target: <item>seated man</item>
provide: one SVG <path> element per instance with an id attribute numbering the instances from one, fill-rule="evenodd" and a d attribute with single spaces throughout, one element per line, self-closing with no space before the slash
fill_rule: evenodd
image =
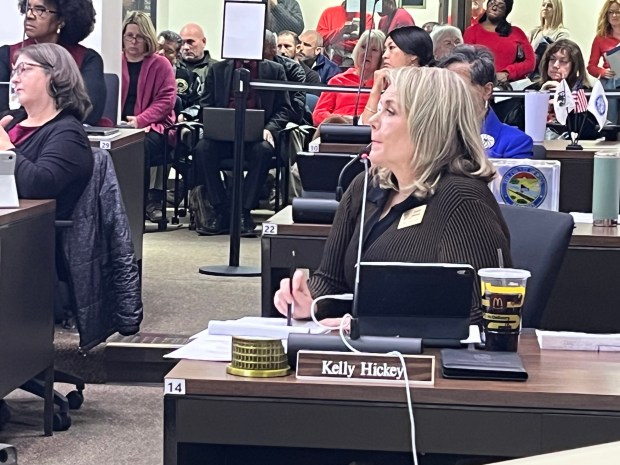
<path id="1" fill-rule="evenodd" d="M 198 100 L 198 96 L 196 88 L 192 86 L 192 74 L 184 67 L 177 66 L 179 65 L 180 52 L 183 41 L 180 35 L 170 30 L 166 30 L 159 33 L 158 38 L 158 53 L 166 58 L 171 64 L 175 73 L 177 88 L 177 95 L 181 101 L 181 109 L 185 109 Z"/>
<path id="2" fill-rule="evenodd" d="M 310 68 L 310 66 L 300 59 L 298 52 L 301 43 L 298 35 L 291 31 L 283 31 L 278 34 L 277 41 L 277 51 L 279 55 L 293 60 L 301 66 L 305 74 L 305 82 L 311 84 L 321 84 L 321 78 L 317 72 Z M 317 90 L 317 95 L 320 94 Z"/>
<path id="3" fill-rule="evenodd" d="M 241 236 L 254 237 L 255 225 L 249 212 L 257 205 L 262 188 L 266 181 L 279 131 L 285 128 L 291 118 L 292 110 L 287 92 L 249 89 L 247 100 L 247 109 L 263 109 L 265 113 L 264 141 L 245 144 L 244 157 L 247 164 L 242 196 Z M 230 199 L 223 182 L 220 170 L 221 161 L 234 156 L 234 142 L 225 142 L 203 139 L 197 145 L 194 152 L 195 170 L 195 185 L 204 185 L 206 198 L 213 207 L 213 213 L 205 225 L 197 225 L 197 232 L 202 235 L 226 234 L 229 230 L 230 209 Z M 285 71 L 282 65 L 268 60 L 245 63 L 239 60 L 228 59 L 211 65 L 207 74 L 206 86 L 201 101 L 201 106 L 225 108 L 234 108 L 233 83 L 234 70 L 243 66 L 250 71 L 250 80 L 267 80 L 286 81 Z"/>
<path id="4" fill-rule="evenodd" d="M 180 67 L 188 71 L 192 75 L 191 90 L 192 99 L 191 97 L 179 116 L 179 121 L 188 120 L 195 120 L 199 118 L 200 114 L 200 107 L 199 103 L 204 90 L 207 72 L 209 68 L 216 60 L 212 59 L 208 50 L 205 49 L 207 41 L 203 30 L 198 24 L 190 23 L 181 28 L 180 35 L 182 39 Z"/>
<path id="5" fill-rule="evenodd" d="M 308 30 L 299 36 L 300 44 L 298 54 L 300 61 L 303 62 L 319 75 L 321 83 L 327 84 L 330 79 L 341 71 L 338 65 L 325 56 L 323 45 L 323 37 L 316 31 L 312 30 Z"/>
<path id="6" fill-rule="evenodd" d="M 474 97 L 479 103 L 481 117 L 484 121 L 481 135 L 488 158 L 533 158 L 533 142 L 531 137 L 515 127 L 502 123 L 488 104 L 492 94 L 495 83 L 495 65 L 492 53 L 485 46 L 461 45 L 454 49 L 452 53 L 446 56 L 439 62 L 438 67 L 449 69 L 457 73 L 470 84 Z"/>

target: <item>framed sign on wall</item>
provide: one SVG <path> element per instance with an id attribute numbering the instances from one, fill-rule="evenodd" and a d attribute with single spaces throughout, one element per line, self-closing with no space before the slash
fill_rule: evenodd
<path id="1" fill-rule="evenodd" d="M 157 9 L 156 0 L 122 0 L 123 16 L 124 19 L 130 12 L 135 11 L 143 11 L 149 15 L 154 26 L 157 28 L 156 23 Z"/>
<path id="2" fill-rule="evenodd" d="M 402 5 L 403 7 L 424 8 L 426 7 L 426 0 L 402 0 Z"/>

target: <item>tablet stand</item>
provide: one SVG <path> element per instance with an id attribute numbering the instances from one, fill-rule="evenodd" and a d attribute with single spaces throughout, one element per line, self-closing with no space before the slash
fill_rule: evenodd
<path id="1" fill-rule="evenodd" d="M 250 70 L 243 68 L 234 70 L 234 75 L 235 121 L 235 133 L 233 167 L 233 180 L 231 200 L 230 236 L 229 257 L 229 265 L 221 265 L 205 266 L 198 268 L 201 274 L 217 276 L 242 277 L 255 277 L 261 275 L 260 269 L 255 267 L 239 266 L 240 256 L 240 224 L 242 204 L 243 163 L 244 151 L 245 118 L 246 100 L 249 88 Z"/>

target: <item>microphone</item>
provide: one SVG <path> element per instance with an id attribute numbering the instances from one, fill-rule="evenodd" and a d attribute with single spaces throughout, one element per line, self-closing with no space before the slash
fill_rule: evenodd
<path id="1" fill-rule="evenodd" d="M 354 163 L 362 159 L 363 155 L 368 156 L 372 148 L 372 144 L 369 144 L 361 150 L 355 158 L 351 159 L 342 169 L 339 174 L 336 190 L 336 201 L 340 201 L 344 192 L 343 183 L 344 175 Z"/>
<path id="2" fill-rule="evenodd" d="M 356 265 L 356 271 L 353 295 L 352 314 L 350 325 L 350 338 L 354 340 L 359 339 L 360 335 L 359 332 L 358 315 L 359 295 L 360 267 L 364 236 L 365 214 L 365 208 L 367 199 L 368 177 L 369 173 L 368 162 L 368 153 L 363 151 L 360 155 L 361 160 L 364 164 L 365 171 L 364 178 L 364 185 L 362 197 L 361 215 L 360 222 L 360 229 Z M 365 149 L 369 149 L 370 145 Z"/>
<path id="3" fill-rule="evenodd" d="M 359 120 L 358 108 L 364 79 L 364 75 L 366 66 L 366 61 L 369 49 L 370 37 L 371 32 L 369 32 L 369 36 L 364 53 L 363 60 L 359 81 L 356 98 L 354 109 L 353 122 L 353 126 L 358 126 Z M 379 0 L 374 0 L 372 12 L 372 16 L 374 19 L 377 4 Z M 360 19 L 360 21 L 364 21 L 365 25 L 366 17 Z M 366 0 L 362 0 L 363 3 Z"/>

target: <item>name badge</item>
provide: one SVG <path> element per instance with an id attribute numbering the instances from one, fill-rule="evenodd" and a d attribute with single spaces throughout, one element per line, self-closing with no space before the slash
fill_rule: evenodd
<path id="1" fill-rule="evenodd" d="M 427 205 L 423 205 L 418 207 L 414 208 L 403 213 L 401 217 L 398 225 L 398 229 L 402 229 L 408 227 L 420 224 L 423 219 Z"/>

